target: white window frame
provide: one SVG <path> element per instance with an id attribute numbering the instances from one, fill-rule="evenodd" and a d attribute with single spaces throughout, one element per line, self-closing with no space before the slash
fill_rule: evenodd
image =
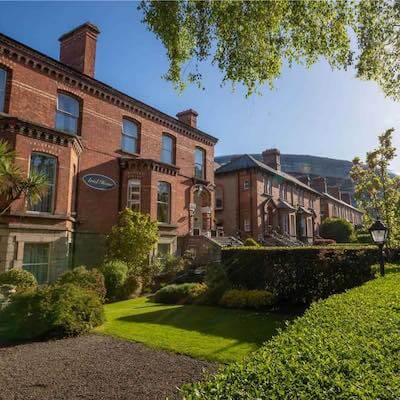
<path id="1" fill-rule="evenodd" d="M 243 188 L 244 190 L 248 190 L 250 187 L 250 180 L 247 179 L 243 181 Z"/>
<path id="2" fill-rule="evenodd" d="M 127 191 L 127 208 L 140 212 L 141 210 L 141 181 L 138 179 L 130 179 L 128 180 Z M 136 196 L 133 195 L 137 194 L 137 199 Z M 139 189 L 137 190 L 133 191 L 135 190 L 133 189 Z"/>
<path id="3" fill-rule="evenodd" d="M 194 174 L 196 178 L 203 179 L 203 181 L 206 177 L 206 152 L 203 148 L 199 147 L 197 147 L 195 148 L 194 167 Z M 197 163 L 196 158 L 197 153 L 202 155 L 202 162 L 201 164 Z M 198 169 L 201 171 L 201 176 L 197 175 L 196 172 L 199 171 L 195 168 L 198 167 L 202 167 Z"/>
<path id="4" fill-rule="evenodd" d="M 264 179 L 264 193 L 270 195 L 272 195 L 272 179 L 269 177 L 268 177 Z"/>
<path id="5" fill-rule="evenodd" d="M 249 218 L 244 218 L 243 225 L 244 223 L 244 231 L 246 232 L 250 232 L 251 230 L 251 222 Z"/>
<path id="6" fill-rule="evenodd" d="M 163 133 L 162 136 L 161 157 L 160 157 L 162 162 L 173 165 L 176 163 L 175 160 L 175 138 L 167 133 Z M 171 149 L 170 150 L 164 147 L 164 139 L 170 140 L 171 145 Z M 170 160 L 164 160 L 163 158 L 164 152 L 170 154 Z"/>
<path id="7" fill-rule="evenodd" d="M 134 154 L 138 154 L 139 152 L 139 135 L 140 137 L 139 131 L 140 129 L 139 124 L 132 120 L 128 118 L 123 118 L 122 121 L 122 126 L 121 130 L 122 134 L 121 141 L 121 150 L 127 153 Z M 125 120 L 128 123 L 136 126 L 136 135 L 124 131 L 124 124 Z M 124 137 L 126 137 L 132 140 L 133 139 L 135 145 L 134 147 L 134 151 L 125 148 L 124 143 Z"/>
<path id="8" fill-rule="evenodd" d="M 57 129 L 64 132 L 77 135 L 79 130 L 80 112 L 80 107 L 79 100 L 74 97 L 66 93 L 60 92 L 57 95 L 56 119 L 56 129 Z M 59 104 L 59 99 L 61 95 L 70 99 L 76 103 L 78 107 L 78 115 L 75 115 L 65 110 L 60 109 Z M 65 117 L 68 117 L 75 120 L 76 128 L 74 132 L 67 131 L 57 126 L 57 115 L 61 115 Z"/>

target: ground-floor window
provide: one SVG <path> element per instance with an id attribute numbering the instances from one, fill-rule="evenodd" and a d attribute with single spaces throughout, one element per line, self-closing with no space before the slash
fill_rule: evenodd
<path id="1" fill-rule="evenodd" d="M 157 255 L 159 258 L 169 254 L 171 254 L 171 244 L 169 243 L 158 243 L 157 250 Z"/>
<path id="2" fill-rule="evenodd" d="M 34 275 L 40 285 L 49 282 L 49 243 L 24 243 L 23 269 L 29 271 Z"/>

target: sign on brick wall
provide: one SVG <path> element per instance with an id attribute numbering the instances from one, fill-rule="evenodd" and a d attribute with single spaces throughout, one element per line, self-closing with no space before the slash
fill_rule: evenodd
<path id="1" fill-rule="evenodd" d="M 97 174 L 88 174 L 83 176 L 83 180 L 86 185 L 94 189 L 99 190 L 109 190 L 114 189 L 117 185 L 117 183 L 111 178 L 103 175 Z"/>

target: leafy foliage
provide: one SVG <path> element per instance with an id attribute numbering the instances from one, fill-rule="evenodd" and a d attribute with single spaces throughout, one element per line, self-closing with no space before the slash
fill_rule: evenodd
<path id="1" fill-rule="evenodd" d="M 400 382 L 398 378 L 399 355 L 398 350 L 398 329 L 400 322 L 400 311 L 394 305 L 400 303 L 400 274 L 392 274 L 385 278 L 372 281 L 361 287 L 353 289 L 344 294 L 333 296 L 326 300 L 313 304 L 303 317 L 299 318 L 282 333 L 274 337 L 258 351 L 254 353 L 242 362 L 231 364 L 206 382 L 193 384 L 183 388 L 182 395 L 185 400 L 260 399 L 302 399 L 306 400 L 373 399 L 395 399 L 400 392 Z"/>
<path id="2" fill-rule="evenodd" d="M 33 274 L 28 271 L 18 268 L 13 268 L 6 271 L 7 272 L 0 273 L 0 285 L 7 284 L 16 286 L 17 290 L 23 290 L 32 289 L 37 287 L 37 281 Z"/>
<path id="3" fill-rule="evenodd" d="M 275 297 L 271 292 L 264 290 L 246 290 L 232 289 L 225 292 L 220 301 L 220 305 L 231 308 L 242 308 L 259 309 L 264 307 L 271 306 L 275 301 Z"/>
<path id="4" fill-rule="evenodd" d="M 15 201 L 23 197 L 33 204 L 37 203 L 45 193 L 47 189 L 47 178 L 45 175 L 32 172 L 27 176 L 15 163 L 15 152 L 11 150 L 7 142 L 3 140 L 0 140 L 0 215 L 4 214 L 11 206 Z"/>
<path id="5" fill-rule="evenodd" d="M 124 285 L 127 279 L 128 275 L 128 267 L 126 263 L 122 261 L 118 260 L 113 260 L 105 262 L 101 267 L 100 270 L 104 277 L 107 296 L 108 299 L 111 300 L 123 298 L 124 289 Z"/>
<path id="6" fill-rule="evenodd" d="M 103 303 L 106 295 L 105 279 L 103 275 L 96 269 L 87 270 L 84 266 L 80 266 L 66 272 L 60 276 L 56 283 L 60 285 L 70 283 L 85 289 L 94 291 L 99 297 Z"/>
<path id="7" fill-rule="evenodd" d="M 400 177 L 389 174 L 389 165 L 396 155 L 396 150 L 393 144 L 393 129 L 389 129 L 379 137 L 379 148 L 367 153 L 365 162 L 364 164 L 358 156 L 353 160 L 353 164 L 350 175 L 355 184 L 355 197 L 360 207 L 366 211 L 364 218 L 365 225 L 369 227 L 375 219 L 379 217 L 384 221 L 388 228 L 388 247 L 397 247 L 400 243 Z"/>
<path id="8" fill-rule="evenodd" d="M 217 1 L 154 1 L 141 1 L 139 8 L 144 14 L 143 22 L 162 42 L 166 49 L 170 64 L 165 78 L 182 90 L 189 81 L 201 85 L 202 78 L 198 65 L 208 59 L 223 73 L 223 83 L 230 81 L 233 85 L 242 84 L 250 95 L 266 82 L 271 88 L 285 65 L 299 64 L 309 68 L 323 57 L 333 68 L 344 69 L 354 64 L 359 78 L 375 80 L 389 97 L 400 98 L 398 79 L 400 42 L 398 38 L 398 27 L 400 23 L 400 7 L 398 1 L 388 0 L 365 1 L 339 0 L 316 1 L 302 0 L 285 0 L 269 2 L 237 0 Z M 353 34 L 357 38 L 358 48 L 352 48 L 351 38 Z"/>
<path id="9" fill-rule="evenodd" d="M 320 224 L 320 235 L 325 239 L 331 239 L 338 243 L 347 243 L 355 240 L 355 233 L 354 228 L 352 224 L 346 220 L 339 218 L 327 218 Z"/>
<path id="10" fill-rule="evenodd" d="M 103 305 L 95 292 L 70 284 L 38 288 L 39 289 L 17 293 L 11 297 L 11 303 L 0 311 L 0 324 L 6 327 L 4 335 L 15 340 L 39 338 L 47 336 L 59 337 L 79 335 L 88 332 L 93 328 L 101 324 L 104 320 Z"/>
<path id="11" fill-rule="evenodd" d="M 307 303 L 345 290 L 361 284 L 373 277 L 372 265 L 377 261 L 377 251 L 375 247 L 339 247 L 335 246 L 323 247 L 317 247 L 301 248 L 231 248 L 222 250 L 222 261 L 225 267 L 226 273 L 231 285 L 236 288 L 268 290 L 275 294 L 279 300 L 295 303 Z"/>
<path id="12" fill-rule="evenodd" d="M 112 228 L 112 232 L 108 235 L 106 243 L 106 260 L 120 260 L 126 263 L 128 267 L 130 275 L 142 278 L 144 286 L 150 284 L 158 270 L 157 266 L 150 265 L 149 260 L 150 254 L 158 240 L 158 230 L 157 223 L 151 220 L 149 215 L 135 212 L 127 208 L 119 214 L 118 224 Z"/>
<path id="13" fill-rule="evenodd" d="M 259 247 L 259 244 L 252 238 L 247 238 L 244 242 L 244 246 L 250 247 L 254 246 L 255 247 Z"/>
<path id="14" fill-rule="evenodd" d="M 219 263 L 212 263 L 207 265 L 206 269 L 205 282 L 208 288 L 204 302 L 207 304 L 214 305 L 218 304 L 222 296 L 226 290 L 230 289 L 231 283 L 229 279 L 226 271 L 223 265 Z"/>
<path id="15" fill-rule="evenodd" d="M 185 283 L 183 284 L 176 284 L 168 285 L 160 289 L 155 293 L 154 298 L 156 302 L 168 304 L 191 304 L 199 302 L 202 297 L 207 291 L 207 286 L 203 284 L 195 283 Z"/>

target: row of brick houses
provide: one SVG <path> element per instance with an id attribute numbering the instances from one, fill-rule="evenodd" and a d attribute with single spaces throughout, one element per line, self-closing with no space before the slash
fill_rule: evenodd
<path id="1" fill-rule="evenodd" d="M 264 164 L 245 155 L 214 172 L 214 149 L 217 139 L 197 128 L 197 113 L 191 108 L 172 117 L 95 79 L 96 43 L 100 30 L 90 23 L 86 23 L 60 37 L 60 61 L 51 58 L 0 33 L 0 138 L 7 141 L 16 153 L 18 166 L 27 173 L 40 172 L 48 177 L 48 190 L 39 203 L 32 205 L 23 198 L 13 203 L 10 209 L 0 217 L 0 271 L 12 268 L 23 268 L 33 272 L 41 283 L 52 280 L 69 265 L 95 265 L 102 260 L 105 236 L 116 222 L 119 211 L 127 207 L 149 214 L 158 223 L 160 239 L 154 253 L 176 253 L 206 242 L 218 232 L 234 236 L 251 236 L 260 239 L 277 228 L 291 238 L 310 242 L 318 231 L 321 218 L 338 213 L 358 224 L 359 212 L 341 199 L 335 198 L 327 190 L 315 187 L 280 171 L 278 151 L 265 151 Z M 208 238 L 204 241 L 196 242 L 195 238 Z"/>
<path id="2" fill-rule="evenodd" d="M 299 244 L 299 242 L 313 243 L 314 239 L 319 233 L 319 226 L 324 219 L 330 217 L 337 217 L 345 219 L 355 225 L 362 225 L 362 212 L 352 205 L 350 195 L 342 193 L 338 187 L 327 187 L 325 178 L 320 177 L 311 179 L 307 176 L 297 178 L 282 171 L 281 166 L 279 149 L 267 149 L 262 154 L 263 161 L 256 160 L 253 156 L 246 154 L 238 156 L 229 162 L 217 168 L 215 172 L 216 194 L 216 228 L 225 234 L 244 238 L 251 237 L 266 244 Z"/>

